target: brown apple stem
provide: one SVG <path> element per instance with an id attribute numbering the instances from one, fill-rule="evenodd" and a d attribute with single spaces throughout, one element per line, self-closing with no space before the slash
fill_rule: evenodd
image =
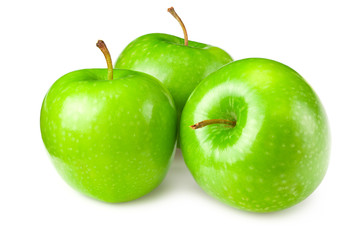
<path id="1" fill-rule="evenodd" d="M 198 129 L 209 125 L 216 124 L 226 124 L 232 127 L 235 127 L 236 125 L 236 121 L 232 121 L 223 119 L 209 119 L 211 120 L 206 120 L 202 121 L 190 126 L 190 128 L 195 129 L 193 130 Z"/>
<path id="2" fill-rule="evenodd" d="M 187 46 L 188 46 L 188 36 L 187 31 L 184 24 L 181 19 L 175 11 L 173 7 L 169 7 L 171 8 L 168 8 L 168 12 L 178 21 L 182 28 L 184 35 L 184 45 Z"/>
<path id="3" fill-rule="evenodd" d="M 108 80 L 113 80 L 113 67 L 111 57 L 109 52 L 103 40 L 98 40 L 98 42 L 96 44 L 97 47 L 101 50 L 105 57 L 107 63 L 108 73 Z"/>

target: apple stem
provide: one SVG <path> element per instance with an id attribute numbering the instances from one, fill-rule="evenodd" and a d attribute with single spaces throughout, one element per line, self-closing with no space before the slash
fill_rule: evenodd
<path id="1" fill-rule="evenodd" d="M 168 8 L 168 12 L 179 22 L 182 28 L 184 35 L 184 45 L 187 46 L 188 46 L 188 36 L 187 31 L 184 24 L 181 19 L 175 11 L 175 9 L 173 7 L 169 7 L 171 8 Z"/>
<path id="2" fill-rule="evenodd" d="M 109 52 L 103 40 L 98 40 L 98 42 L 96 44 L 97 47 L 101 50 L 105 57 L 107 63 L 108 73 L 108 80 L 113 80 L 113 67 L 111 57 Z"/>
<path id="3" fill-rule="evenodd" d="M 208 125 L 215 124 L 226 124 L 232 126 L 230 127 L 235 127 L 236 125 L 236 121 L 232 121 L 223 119 L 209 119 L 211 120 L 206 120 L 202 121 L 190 126 L 190 128 L 195 129 L 193 130 L 198 129 L 204 127 Z"/>

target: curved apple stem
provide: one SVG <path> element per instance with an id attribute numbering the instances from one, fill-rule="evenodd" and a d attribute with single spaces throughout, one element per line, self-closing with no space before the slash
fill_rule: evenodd
<path id="1" fill-rule="evenodd" d="M 170 7 L 169 9 L 168 7 L 168 12 L 179 22 L 182 28 L 184 35 L 184 45 L 187 46 L 188 46 L 188 38 L 187 31 L 184 24 L 181 19 L 175 11 L 176 10 L 172 7 Z"/>
<path id="2" fill-rule="evenodd" d="M 235 127 L 236 125 L 236 121 L 232 121 L 223 119 L 209 119 L 211 120 L 206 120 L 202 121 L 190 126 L 190 128 L 195 129 L 193 130 L 197 129 L 213 124 L 226 124 L 232 127 Z"/>
<path id="3" fill-rule="evenodd" d="M 109 52 L 103 40 L 98 40 L 98 42 L 96 44 L 97 47 L 101 50 L 105 57 L 107 63 L 108 73 L 108 80 L 113 80 L 113 67 L 111 57 Z"/>

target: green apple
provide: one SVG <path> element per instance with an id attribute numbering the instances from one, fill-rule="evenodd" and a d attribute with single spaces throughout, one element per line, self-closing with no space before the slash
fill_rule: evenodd
<path id="1" fill-rule="evenodd" d="M 177 118 L 175 105 L 169 92 L 158 80 L 147 74 L 129 70 L 112 69 L 110 56 L 103 41 L 99 41 L 97 45 L 105 54 L 109 69 L 87 69 L 71 72 L 58 79 L 52 86 L 46 95 L 42 105 L 40 122 L 42 138 L 46 148 L 57 170 L 67 183 L 81 192 L 96 199 L 108 202 L 120 202 L 129 201 L 140 197 L 150 192 L 161 183 L 165 176 L 174 154 L 176 139 L 176 126 Z"/>
<path id="2" fill-rule="evenodd" d="M 322 180 L 327 169 L 330 145 L 329 140 L 329 129 L 326 115 L 320 100 L 312 89 L 300 75 L 292 69 L 278 62 L 266 59 L 256 58 L 251 58 L 230 63 L 212 74 L 202 81 L 190 96 L 184 108 L 181 121 L 181 147 L 185 162 L 198 184 L 209 194 L 225 203 L 240 209 L 257 212 L 269 212 L 284 209 L 294 205 L 305 199 L 315 190 Z"/>
<path id="3" fill-rule="evenodd" d="M 188 97 L 201 80 L 214 71 L 226 64 L 232 61 L 232 58 L 222 49 L 205 44 L 192 41 L 188 41 L 187 33 L 184 25 L 181 20 L 172 8 L 167 9 L 180 23 L 184 32 L 184 39 L 172 35 L 156 33 L 144 35 L 131 42 L 123 51 L 117 60 L 115 66 L 116 68 L 136 70 L 150 74 L 160 80 L 170 92 L 174 99 L 178 115 L 178 122 L 180 119 L 181 113 Z"/>

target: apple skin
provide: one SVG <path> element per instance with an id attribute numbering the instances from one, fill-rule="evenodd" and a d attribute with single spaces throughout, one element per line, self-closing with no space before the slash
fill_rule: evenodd
<path id="1" fill-rule="evenodd" d="M 72 72 L 62 77 L 55 82 L 46 95 L 42 105 L 40 122 L 42 138 L 46 148 L 58 172 L 69 185 L 81 192 L 93 198 L 107 202 L 124 202 L 138 198 L 150 192 L 162 182 L 173 158 L 176 141 L 176 107 L 170 94 L 158 80 L 149 75 L 135 71 L 114 69 L 114 80 L 107 80 L 107 69 L 86 69 Z"/>
<path id="2" fill-rule="evenodd" d="M 116 68 L 125 69 L 129 69 L 146 73 L 151 75 L 160 80 L 170 92 L 174 99 L 178 115 L 178 121 L 180 121 L 181 112 L 190 94 L 199 83 L 203 79 L 211 73 L 228 63 L 232 61 L 231 56 L 222 49 L 205 44 L 192 41 L 188 41 L 188 46 L 184 46 L 184 39 L 172 35 L 157 33 L 152 33 L 140 37 L 131 42 L 123 51 L 118 58 L 115 65 Z"/>
<path id="3" fill-rule="evenodd" d="M 201 82 L 188 99 L 182 114 L 180 134 L 181 138 L 181 147 L 184 159 L 196 182 L 210 195 L 229 205 L 241 209 L 256 212 L 271 212 L 287 208 L 296 204 L 308 197 L 317 187 L 322 180 L 327 170 L 330 145 L 328 121 L 323 107 L 319 99 L 313 90 L 299 74 L 287 66 L 272 60 L 257 58 L 251 58 L 233 62 L 216 71 Z M 194 130 L 188 126 L 207 119 L 225 119 L 238 122 L 234 128 L 224 124 L 213 124 Z"/>

